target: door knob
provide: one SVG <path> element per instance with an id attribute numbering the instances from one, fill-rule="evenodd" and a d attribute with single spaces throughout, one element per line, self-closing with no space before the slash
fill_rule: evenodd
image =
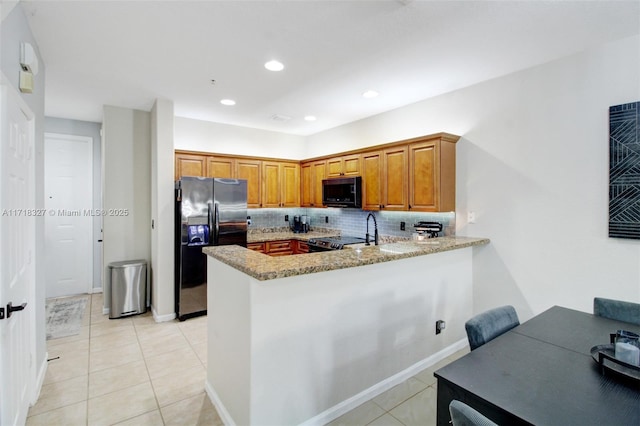
<path id="1" fill-rule="evenodd" d="M 20 311 L 24 310 L 27 304 L 26 302 L 21 304 L 20 306 L 13 306 L 11 301 L 7 305 L 6 314 L 6 318 L 10 318 L 12 314 L 12 312 Z"/>

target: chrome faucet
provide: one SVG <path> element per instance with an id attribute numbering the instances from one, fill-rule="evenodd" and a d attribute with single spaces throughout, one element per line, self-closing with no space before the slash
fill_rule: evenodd
<path id="1" fill-rule="evenodd" d="M 379 245 L 379 239 L 377 223 L 375 215 L 372 212 L 368 214 L 366 221 L 366 230 L 365 245 L 369 246 L 370 244 L 369 240 L 370 236 L 369 231 L 369 218 L 373 218 L 374 224 L 374 241 L 375 245 Z"/>

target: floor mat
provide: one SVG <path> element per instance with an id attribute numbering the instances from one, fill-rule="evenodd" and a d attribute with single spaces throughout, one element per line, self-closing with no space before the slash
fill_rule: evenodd
<path id="1" fill-rule="evenodd" d="M 82 323 L 82 319 L 88 300 L 88 296 L 72 296 L 67 297 L 48 299 L 46 302 L 46 336 L 47 340 L 70 336 L 79 334 Z"/>

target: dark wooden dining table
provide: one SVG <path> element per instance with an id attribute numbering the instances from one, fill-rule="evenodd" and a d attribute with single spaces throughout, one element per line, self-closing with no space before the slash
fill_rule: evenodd
<path id="1" fill-rule="evenodd" d="M 591 356 L 591 347 L 610 343 L 610 334 L 622 329 L 640 333 L 640 326 L 595 316 L 591 314 L 561 307 L 555 306 L 433 373 L 437 379 L 437 423 L 444 426 L 450 424 L 448 407 L 451 400 L 456 399 L 466 403 L 500 425 L 640 425 L 640 386 L 638 382 L 601 369 Z"/>

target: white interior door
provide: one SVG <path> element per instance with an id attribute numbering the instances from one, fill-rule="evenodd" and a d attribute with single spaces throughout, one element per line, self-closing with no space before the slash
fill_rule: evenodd
<path id="1" fill-rule="evenodd" d="M 46 211 L 45 226 L 46 298 L 90 293 L 92 287 L 93 267 L 92 223 L 95 213 L 92 209 L 93 202 L 92 185 L 92 138 L 46 133 L 45 138 L 45 207 Z"/>
<path id="2" fill-rule="evenodd" d="M 35 249 L 35 217 L 43 212 L 35 210 L 34 143 L 34 117 L 14 89 L 6 86 L 4 78 L 0 76 L 0 200 L 1 204 L 0 239 L 0 382 L 2 386 L 0 393 L 0 425 L 24 425 L 35 387 L 34 344 L 34 323 L 35 264 L 33 260 Z"/>

